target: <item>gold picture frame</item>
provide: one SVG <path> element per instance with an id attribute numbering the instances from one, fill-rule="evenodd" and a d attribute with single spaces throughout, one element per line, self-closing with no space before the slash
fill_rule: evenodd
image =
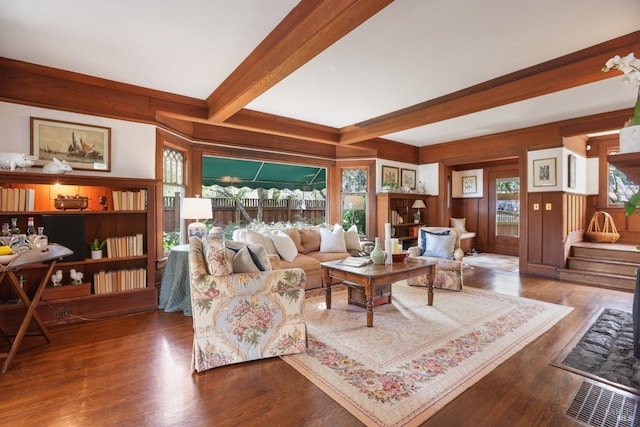
<path id="1" fill-rule="evenodd" d="M 35 165 L 42 166 L 52 161 L 53 157 L 59 160 L 64 160 L 75 170 L 90 170 L 107 172 L 111 171 L 111 128 L 70 122 L 31 117 L 31 155 L 36 156 Z"/>
<path id="2" fill-rule="evenodd" d="M 407 187 L 412 190 L 416 190 L 416 170 L 412 169 L 401 169 L 401 187 L 403 188 Z"/>
<path id="3" fill-rule="evenodd" d="M 399 174 L 399 167 L 386 166 L 382 165 L 382 176 L 381 183 L 382 187 L 398 188 L 400 183 Z"/>

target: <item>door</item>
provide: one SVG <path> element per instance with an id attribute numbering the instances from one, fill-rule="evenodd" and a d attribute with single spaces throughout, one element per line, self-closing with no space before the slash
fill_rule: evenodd
<path id="1" fill-rule="evenodd" d="M 520 181 L 517 170 L 512 171 L 499 171 L 488 173 L 489 183 L 489 209 L 488 252 L 499 254 L 514 256 L 519 256 L 520 218 Z"/>

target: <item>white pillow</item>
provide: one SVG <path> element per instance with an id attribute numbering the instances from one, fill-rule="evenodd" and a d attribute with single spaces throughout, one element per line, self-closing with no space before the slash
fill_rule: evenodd
<path id="1" fill-rule="evenodd" d="M 293 262 L 293 261 L 298 254 L 297 248 L 294 242 L 288 234 L 282 231 L 278 230 L 275 235 L 271 237 L 277 251 L 281 258 L 289 262 Z"/>
<path id="2" fill-rule="evenodd" d="M 321 239 L 320 246 L 320 252 L 346 252 L 346 246 L 343 228 L 338 224 L 335 225 L 333 232 L 330 230 L 323 227 L 319 228 L 320 232 Z"/>
<path id="3" fill-rule="evenodd" d="M 272 239 L 270 234 L 259 232 L 252 230 L 247 230 L 246 238 L 248 243 L 253 244 L 258 244 L 263 246 L 268 254 L 272 254 L 277 255 L 278 253 L 275 247 Z"/>
<path id="4" fill-rule="evenodd" d="M 362 248 L 356 225 L 354 224 L 344 234 L 345 238 L 346 250 L 353 250 L 362 251 Z"/>

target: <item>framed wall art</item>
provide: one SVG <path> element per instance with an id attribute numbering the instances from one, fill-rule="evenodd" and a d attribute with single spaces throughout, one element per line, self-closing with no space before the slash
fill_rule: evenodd
<path id="1" fill-rule="evenodd" d="M 410 169 L 401 169 L 401 187 L 403 188 L 407 187 L 412 190 L 416 190 L 416 170 Z"/>
<path id="2" fill-rule="evenodd" d="M 545 159 L 537 159 L 533 161 L 533 187 L 549 186 L 553 186 L 557 185 L 556 166 L 556 158 L 549 158 Z"/>
<path id="3" fill-rule="evenodd" d="M 576 188 L 576 158 L 574 155 L 570 154 L 568 156 L 568 186 L 571 190 Z"/>
<path id="4" fill-rule="evenodd" d="M 475 176 L 463 176 L 461 181 L 462 183 L 462 194 L 472 194 L 477 193 L 477 177 Z"/>
<path id="5" fill-rule="evenodd" d="M 382 187 L 387 188 L 394 189 L 398 188 L 400 183 L 399 178 L 399 168 L 390 166 L 386 166 L 382 165 Z"/>
<path id="6" fill-rule="evenodd" d="M 75 170 L 91 170 L 107 172 L 111 170 L 111 128 L 31 117 L 31 154 L 39 159 L 34 163 L 41 166 L 52 161 L 54 157 L 59 160 L 64 160 Z"/>

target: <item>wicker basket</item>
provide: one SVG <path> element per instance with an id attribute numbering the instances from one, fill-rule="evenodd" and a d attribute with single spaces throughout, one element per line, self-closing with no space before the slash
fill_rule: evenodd
<path id="1" fill-rule="evenodd" d="M 602 242 L 615 243 L 620 237 L 617 231 L 617 229 L 613 220 L 609 213 L 603 211 L 595 212 L 584 235 L 592 242 Z M 603 220 L 600 219 L 602 216 Z"/>

